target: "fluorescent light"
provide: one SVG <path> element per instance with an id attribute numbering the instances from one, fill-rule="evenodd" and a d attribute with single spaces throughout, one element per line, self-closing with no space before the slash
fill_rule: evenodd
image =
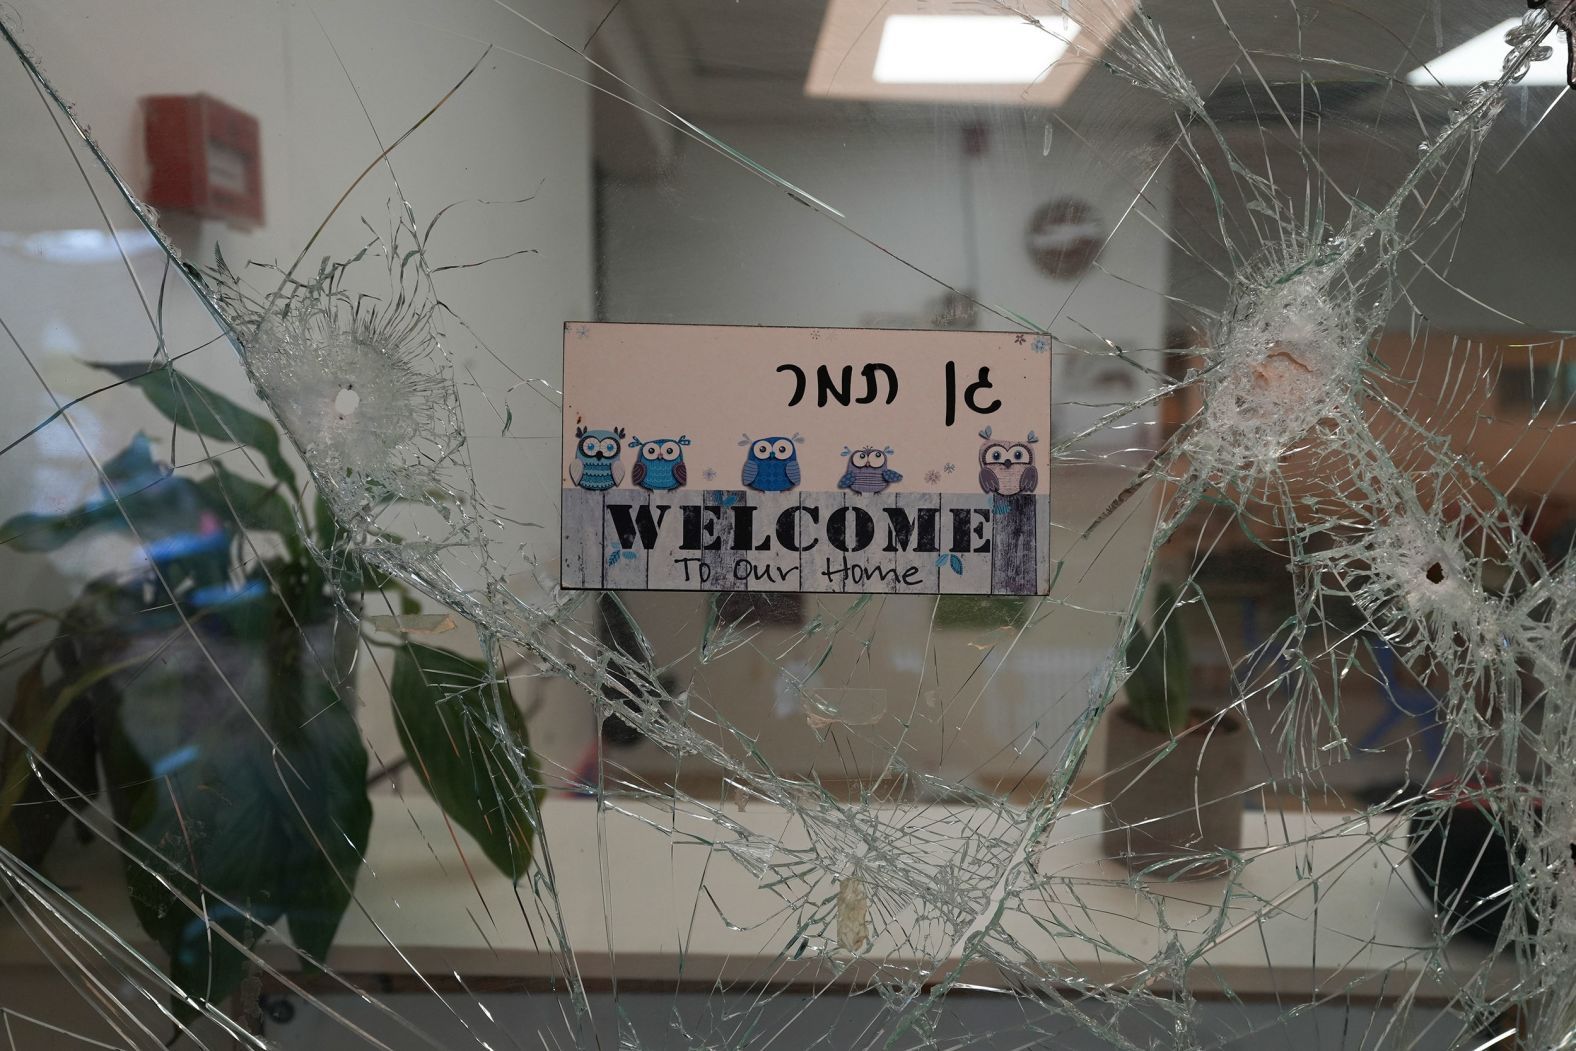
<path id="1" fill-rule="evenodd" d="M 885 21 L 872 77 L 876 82 L 890 84 L 1031 84 L 1039 80 L 1067 49 L 1080 27 L 1065 17 L 1043 18 L 1039 27 L 1015 16 L 973 15 L 891 15 Z"/>
<path id="2" fill-rule="evenodd" d="M 1504 58 L 1510 53 L 1510 46 L 1505 41 L 1505 33 L 1522 22 L 1518 17 L 1508 19 L 1409 73 L 1406 80 L 1413 85 L 1439 85 L 1468 86 L 1495 80 L 1502 74 Z M 1562 86 L 1566 85 L 1567 51 L 1559 31 L 1554 31 L 1545 38 L 1544 45 L 1552 47 L 1553 53 L 1549 58 L 1531 63 L 1527 74 L 1520 84 L 1537 86 Z"/>

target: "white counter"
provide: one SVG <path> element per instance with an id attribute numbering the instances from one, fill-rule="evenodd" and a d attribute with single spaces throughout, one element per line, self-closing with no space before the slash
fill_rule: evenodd
<path id="1" fill-rule="evenodd" d="M 368 859 L 329 961 L 334 970 L 349 974 L 562 977 L 556 928 L 563 930 L 582 978 L 730 983 L 864 981 L 877 976 L 932 981 L 957 964 L 961 942 L 937 914 L 950 900 L 976 931 L 1002 897 L 1001 862 L 1021 855 L 1017 822 L 993 811 L 935 806 L 876 807 L 864 810 L 863 837 L 889 838 L 888 869 L 867 858 L 871 945 L 856 956 L 836 948 L 836 882 L 815 859 L 805 827 L 775 807 L 721 805 L 715 819 L 640 803 L 602 810 L 591 800 L 555 797 L 543 808 L 558 904 L 556 913 L 523 884 L 517 893 L 460 830 L 451 831 L 434 804 L 419 792 L 378 797 Z M 1484 962 L 1484 950 L 1459 940 L 1437 959 L 1430 915 L 1401 851 L 1405 830 L 1344 814 L 1246 814 L 1250 860 L 1220 922 L 1225 880 L 1149 885 L 1152 895 L 1134 889 L 1123 866 L 1100 858 L 1098 813 L 1078 810 L 1060 817 L 1036 863 L 1044 879 L 1015 890 L 998 936 L 986 944 L 1051 982 L 1170 986 L 1183 965 L 1194 992 L 1226 987 L 1241 995 L 1390 997 L 1411 992 L 1424 1001 L 1447 1000 Z M 145 948 L 119 880 L 118 862 L 107 844 L 78 847 L 65 836 L 51 861 L 51 873 L 103 919 Z M 24 932 L 0 921 L 0 967 L 37 965 L 39 957 Z M 819 829 L 820 857 L 846 857 L 859 841 L 845 821 L 830 821 Z M 974 952 L 959 979 L 966 984 L 1000 986 L 1000 969 Z M 272 943 L 263 954 L 283 970 L 296 969 L 288 947 Z M 1148 970 L 1171 935 L 1170 972 Z M 732 852 L 706 842 L 744 844 L 738 853 L 759 863 L 753 871 Z M 1503 961 L 1491 975 L 1496 986 L 1514 976 Z M 1155 918 L 1161 906 L 1172 934 L 1163 936 Z M 922 917 L 914 907 L 921 894 L 930 900 Z"/>

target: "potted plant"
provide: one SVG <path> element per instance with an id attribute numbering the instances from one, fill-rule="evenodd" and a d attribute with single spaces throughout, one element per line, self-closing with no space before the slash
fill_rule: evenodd
<path id="1" fill-rule="evenodd" d="M 319 498 L 308 502 L 272 424 L 166 366 L 96 365 L 139 389 L 180 435 L 243 447 L 265 480 L 245 478 L 214 458 L 179 476 L 157 459 L 143 434 L 102 466 L 99 498 L 63 514 L 21 514 L 0 525 L 0 542 L 29 553 L 60 549 L 91 533 L 120 532 L 140 545 L 134 571 L 92 579 L 64 608 L 19 610 L 0 617 L 3 660 L 21 669 L 0 756 L 0 844 L 34 867 L 43 867 L 61 828 L 101 797 L 94 825 L 112 820 L 137 921 L 167 955 L 179 1020 L 237 990 L 251 965 L 246 952 L 270 926 L 288 925 L 291 941 L 307 961 L 322 963 L 353 892 L 372 823 L 367 758 L 352 705 L 354 655 L 365 642 L 393 650 L 392 700 L 399 737 L 421 783 L 502 871 L 518 881 L 530 863 L 542 787 L 522 716 L 486 662 L 409 640 L 392 614 L 393 642 L 372 635 L 358 610 L 372 603 L 411 616 L 420 609 L 405 588 L 359 558 Z"/>
<path id="2" fill-rule="evenodd" d="M 1157 587 L 1153 632 L 1135 622 L 1125 645 L 1127 705 L 1115 710 L 1108 722 L 1105 778 L 1107 793 L 1103 814 L 1105 855 L 1123 860 L 1133 869 L 1168 878 L 1203 878 L 1220 874 L 1230 868 L 1227 853 L 1240 848 L 1246 733 L 1238 715 L 1194 706 L 1191 701 L 1192 668 L 1174 586 Z"/>

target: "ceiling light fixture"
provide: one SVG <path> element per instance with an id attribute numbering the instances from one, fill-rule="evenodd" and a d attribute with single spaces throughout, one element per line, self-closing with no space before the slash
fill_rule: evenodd
<path id="1" fill-rule="evenodd" d="M 891 15 L 885 20 L 872 78 L 881 84 L 1031 84 L 1041 79 L 1066 51 L 1080 27 L 1065 17 L 1044 19 L 1037 26 L 1020 17 L 1004 15 L 913 15 Z"/>
<path id="2" fill-rule="evenodd" d="M 826 7 L 804 89 L 809 96 L 900 103 L 1013 106 L 1053 109 L 1065 104 L 1134 11 L 1138 0 L 1013 0 L 1009 14 L 1004 3 L 975 0 L 824 0 Z"/>
<path id="3" fill-rule="evenodd" d="M 1441 84 L 1449 86 L 1469 86 L 1496 79 L 1502 74 L 1504 58 L 1510 52 L 1504 35 L 1522 21 L 1519 17 L 1508 19 L 1435 58 L 1407 74 L 1408 83 L 1417 86 Z M 1531 63 L 1528 73 L 1519 83 L 1530 86 L 1565 86 L 1567 61 L 1565 47 L 1553 46 L 1553 53 L 1549 58 Z M 1563 44 L 1556 33 L 1543 41 L 1547 45 Z"/>

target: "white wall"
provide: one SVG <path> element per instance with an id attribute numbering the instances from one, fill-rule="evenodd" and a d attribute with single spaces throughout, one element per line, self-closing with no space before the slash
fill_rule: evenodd
<path id="1" fill-rule="evenodd" d="M 884 120 L 874 109 L 869 122 L 708 127 L 719 139 L 844 214 L 853 234 L 737 164 L 690 141 L 670 170 L 606 183 L 600 304 L 607 320 L 819 326 L 923 326 L 940 287 L 917 269 L 1047 327 L 1057 336 L 1058 367 L 1083 356 L 1097 334 L 1129 349 L 1161 347 L 1165 302 L 1168 246 L 1152 226 L 1131 215 L 1106 246 L 1100 265 L 1080 282 L 1053 281 L 1035 270 L 1025 248 L 1026 225 L 1037 206 L 1064 195 L 1088 199 L 1113 227 L 1138 194 L 1153 149 L 1146 139 L 1106 135 L 1081 146 L 1073 135 L 1054 136 L 1046 153 L 1043 114 L 1006 110 L 992 115 L 985 154 L 967 160 L 956 121 Z M 688 656 L 701 638 L 700 602 L 687 596 L 651 595 L 630 600 L 698 711 L 728 721 L 782 772 L 816 771 L 823 778 L 872 778 L 894 753 L 919 770 L 979 786 L 1049 772 L 1087 698 L 1087 680 L 1110 650 L 1117 621 L 1108 612 L 1127 607 L 1153 531 L 1153 504 L 1143 496 L 1089 540 L 1079 536 L 1131 478 L 1129 467 L 1061 465 L 1052 470 L 1053 556 L 1066 561 L 1058 587 L 1021 639 L 1011 629 L 931 631 L 931 598 L 883 597 L 848 626 L 813 685 L 884 689 L 888 715 L 874 726 L 839 730 L 837 741 L 817 740 L 799 709 L 783 669 L 801 674 L 819 658 L 825 636 L 788 650 L 791 631 L 766 628 L 755 647 L 701 669 Z M 616 759 L 651 777 L 707 773 L 680 768 L 646 744 Z M 1164 227 L 1170 202 L 1166 181 L 1148 184 L 1145 208 Z M 845 600 L 809 598 L 810 616 L 840 617 Z M 967 215 L 977 214 L 977 272 L 971 272 Z M 978 328 L 1012 329 L 1008 320 L 982 312 Z M 1074 412 L 1059 389 L 1057 413 Z M 1086 770 L 1101 766 L 1098 744 Z"/>
<path id="2" fill-rule="evenodd" d="M 688 141 L 678 166 L 649 180 L 612 182 L 607 189 L 606 287 L 600 299 L 607 319 L 781 325 L 860 325 L 884 315 L 916 312 L 940 286 L 858 238 L 862 234 L 905 262 L 959 288 L 977 283 L 978 299 L 1023 316 L 1068 341 L 1088 342 L 1088 329 L 1126 346 L 1157 347 L 1164 322 L 1164 301 L 1153 290 L 1164 290 L 1167 268 L 1165 241 L 1146 223 L 1131 215 L 1101 254 L 1101 265 L 1115 277 L 1093 272 L 1078 283 L 1051 280 L 1033 268 L 1023 241 L 1035 208 L 1060 196 L 1089 200 L 1114 228 L 1143 185 L 1152 144 L 1136 137 L 1094 137 L 1094 148 L 1081 146 L 1071 133 L 1053 134 L 1047 155 L 1043 116 L 1005 110 L 992 115 L 985 155 L 970 160 L 961 153 L 962 128 L 952 120 L 883 122 L 879 112 L 862 124 L 716 126 L 707 129 L 732 147 L 844 214 L 851 233 L 720 154 Z M 1170 192 L 1162 179 L 1146 188 L 1149 214 L 1165 224 Z M 978 278 L 970 280 L 965 215 L 970 205 L 977 215 Z M 1002 317 L 982 315 L 978 328 L 1015 329 Z M 965 169 L 971 170 L 972 192 L 965 191 Z"/>
<path id="3" fill-rule="evenodd" d="M 1512 91 L 1473 168 L 1467 169 L 1462 152 L 1452 153 L 1448 164 L 1429 168 L 1402 210 L 1399 230 L 1418 237 L 1414 252 L 1396 260 L 1398 303 L 1387 324 L 1391 332 L 1431 327 L 1435 333 L 1568 332 L 1576 328 L 1576 314 L 1561 278 L 1568 269 L 1576 219 L 1560 201 L 1571 142 L 1576 141 L 1576 117 L 1558 106 L 1541 122 L 1552 93 Z M 1301 225 L 1311 211 L 1323 216 L 1326 237 L 1336 234 L 1347 221 L 1354 201 L 1369 211 L 1383 208 L 1422 162 L 1418 147 L 1425 137 L 1412 111 L 1397 100 L 1385 121 L 1346 116 L 1322 123 L 1317 138 L 1297 145 L 1283 132 L 1239 124 L 1228 126 L 1225 135 L 1242 166 L 1278 187 L 1284 207 L 1293 207 Z M 1179 152 L 1175 158 L 1173 233 L 1199 255 L 1174 254 L 1171 289 L 1181 302 L 1216 311 L 1225 305 L 1227 289 L 1220 276 L 1234 269 L 1219 236 L 1223 227 L 1231 233 L 1236 250 L 1256 265 L 1267 245 L 1284 237 L 1278 225 L 1247 206 L 1252 196 L 1241 187 L 1215 144 L 1201 136 L 1195 140 L 1214 187 Z M 1430 128 L 1442 119 L 1443 102 L 1433 99 Z M 1433 226 L 1416 227 L 1424 212 Z M 1446 206 L 1460 190 L 1459 208 Z"/>
<path id="4" fill-rule="evenodd" d="M 455 85 L 491 42 L 498 45 L 468 82 L 389 159 L 419 224 L 456 201 L 430 242 L 434 264 L 463 263 L 528 248 L 537 253 L 438 277 L 440 295 L 511 368 L 525 375 L 556 375 L 562 322 L 590 310 L 591 234 L 588 92 L 558 44 L 491 4 L 339 2 L 315 6 L 173 1 L 130 8 L 69 1 L 23 6 L 21 34 L 135 191 L 147 178 L 136 99 L 144 94 L 209 92 L 261 119 L 267 222 L 249 234 L 172 215 L 167 224 L 186 253 L 207 264 L 216 243 L 233 266 L 253 261 L 289 263 L 360 171 Z M 45 372 L 71 393 L 90 378 L 72 371 L 75 358 L 121 360 L 152 356 L 154 338 L 118 261 L 75 269 L 34 262 L 2 255 L 12 326 L 20 343 L 48 359 Z M 19 233 L 91 225 L 98 217 L 37 97 L 9 69 L 4 104 L 7 187 L 0 228 Z M 346 258 L 371 237 L 361 220 L 386 234 L 401 199 L 381 165 L 357 189 L 309 253 L 308 270 L 323 256 Z M 494 498 L 513 506 L 526 497 L 534 443 L 490 439 L 500 428 L 479 426 L 470 447 L 481 474 L 497 474 Z M 462 375 L 501 391 L 507 373 L 451 322 L 451 346 Z M 227 346 L 186 359 L 195 376 L 243 397 L 246 388 Z M 43 416 L 47 400 L 21 382 L 7 391 L 8 432 Z M 573 33 L 585 16 L 573 0 L 539 0 L 529 12 L 551 28 Z M 133 260 L 140 279 L 156 293 L 163 261 L 153 252 Z M 127 419 L 104 437 L 101 451 L 114 451 L 139 420 Z M 171 293 L 172 324 L 190 324 L 191 302 Z M 109 201 L 110 216 L 124 230 L 131 225 L 124 208 Z M 370 288 L 383 283 L 376 261 L 363 268 Z M 556 479 L 556 450 L 542 459 Z M 522 411 L 537 411 L 542 403 L 520 401 Z"/>
<path id="5" fill-rule="evenodd" d="M 348 258 L 371 237 L 361 218 L 385 236 L 405 200 L 421 225 L 453 203 L 428 246 L 433 265 L 462 264 L 530 248 L 535 254 L 437 275 L 438 292 L 502 361 L 493 359 L 459 324 L 447 321 L 478 483 L 497 509 L 522 522 L 550 522 L 556 517 L 557 413 L 536 394 L 516 387 L 515 374 L 557 381 L 563 322 L 591 312 L 590 102 L 582 64 L 546 35 L 487 0 L 330 0 L 320 3 L 172 0 L 131 5 L 68 0 L 25 0 L 8 19 L 132 187 L 140 193 L 148 178 L 137 99 L 145 94 L 209 92 L 261 121 L 266 223 L 250 233 L 170 214 L 164 225 L 189 258 L 208 264 L 216 243 L 234 268 L 253 260 L 289 265 L 356 175 L 435 104 L 494 45 L 471 79 L 389 158 L 400 185 L 379 165 L 344 204 L 303 263 L 310 273 L 321 257 Z M 61 401 L 106 383 L 83 360 L 152 360 L 158 340 L 122 261 L 44 262 L 21 246 L 34 233 L 105 226 L 46 108 L 8 53 L 0 57 L 0 234 L 0 315 Z M 82 447 L 61 422 L 0 457 L 0 515 L 69 508 L 94 495 L 98 483 Z M 0 608 L 63 603 L 92 574 L 134 565 L 132 546 L 110 537 L 71 546 L 51 555 L 19 555 L 0 547 Z M 155 438 L 158 457 L 186 463 L 203 455 L 194 442 L 171 449 L 167 426 L 132 392 L 120 389 L 71 410 L 93 456 L 109 457 L 142 428 Z M 11 442 L 48 414 L 54 403 L 16 347 L 0 351 L 0 444 Z M 173 277 L 161 326 L 171 354 L 209 340 L 216 329 Z M 221 341 L 182 361 L 183 371 L 258 409 L 231 348 Z M 551 31 L 583 39 L 588 11 L 576 0 L 528 0 L 520 8 Z M 398 755 L 375 676 L 364 677 L 365 723 L 379 762 Z M 129 269 L 152 300 L 166 275 L 162 255 L 151 249 L 131 256 Z M 133 244 L 136 223 L 107 180 L 89 169 L 113 226 Z M 382 294 L 389 288 L 380 261 L 363 264 L 360 286 Z M 511 408 L 517 420 L 507 438 L 499 421 Z"/>

